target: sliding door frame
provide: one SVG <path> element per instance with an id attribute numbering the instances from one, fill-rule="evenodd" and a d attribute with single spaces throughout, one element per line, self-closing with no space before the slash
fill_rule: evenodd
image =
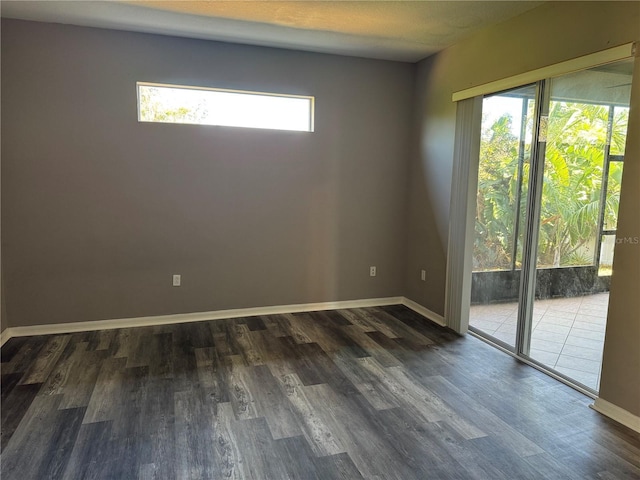
<path id="1" fill-rule="evenodd" d="M 482 101 L 485 95 L 493 94 L 536 83 L 536 108 L 527 205 L 527 220 L 525 226 L 523 250 L 523 262 L 520 289 L 521 300 L 518 312 L 518 333 L 514 350 L 507 348 L 499 342 L 491 342 L 506 352 L 591 396 L 593 392 L 579 387 L 562 375 L 550 370 L 540 363 L 531 359 L 528 355 L 531 337 L 531 320 L 535 298 L 535 285 L 541 202 L 543 184 L 545 151 L 550 89 L 547 79 L 634 57 L 635 45 L 630 43 L 498 81 L 453 93 L 452 99 L 458 106 L 457 113 L 448 246 L 446 288 L 445 297 L 445 319 L 447 326 L 460 334 L 468 332 L 470 301 L 475 205 L 478 181 L 479 154 Z"/>
<path id="2" fill-rule="evenodd" d="M 515 351 L 519 354 L 528 356 L 531 339 L 531 320 L 535 298 L 536 278 L 537 272 L 536 268 L 543 183 L 549 110 L 549 86 L 547 80 L 541 80 L 536 83 L 536 91 L 532 148 L 530 159 L 530 166 L 529 183 L 527 191 L 526 221 L 523 238 L 522 266 L 520 279 L 519 298 L 519 306 L 517 322 L 517 335 L 515 345 Z M 466 273 L 471 277 L 471 272 Z"/>
<path id="3" fill-rule="evenodd" d="M 548 78 L 562 75 L 634 57 L 637 45 L 629 43 L 542 68 L 453 93 L 452 101 L 457 102 L 458 108 L 454 149 L 450 220 L 446 276 L 445 307 L 445 321 L 448 327 L 461 334 L 467 333 L 468 327 L 469 293 L 470 285 L 465 284 L 472 270 L 471 254 L 473 245 L 472 235 L 475 216 L 474 208 L 477 185 L 477 174 L 480 131 L 480 126 L 473 120 L 481 117 L 482 99 L 484 95 L 491 94 L 535 83 Z M 467 113 L 461 113 L 462 108 L 466 109 Z"/>

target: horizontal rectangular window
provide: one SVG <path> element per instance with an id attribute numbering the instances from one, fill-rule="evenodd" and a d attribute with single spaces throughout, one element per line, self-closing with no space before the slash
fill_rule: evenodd
<path id="1" fill-rule="evenodd" d="M 142 122 L 152 122 L 226 126 L 311 132 L 313 131 L 314 97 L 242 91 L 189 86 L 167 85 L 138 82 L 138 120 Z"/>

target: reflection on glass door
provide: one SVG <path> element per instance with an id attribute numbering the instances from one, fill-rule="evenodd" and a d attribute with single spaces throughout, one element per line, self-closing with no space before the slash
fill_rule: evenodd
<path id="1" fill-rule="evenodd" d="M 629 108 L 632 59 L 597 67 L 483 98 L 483 108 L 473 255 L 473 266 L 469 325 L 472 330 L 513 351 L 593 391 L 598 391 L 622 175 Z"/>

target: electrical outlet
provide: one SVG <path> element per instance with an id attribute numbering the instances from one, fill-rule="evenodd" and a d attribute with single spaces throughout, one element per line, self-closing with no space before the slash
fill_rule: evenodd
<path id="1" fill-rule="evenodd" d="M 172 278 L 172 284 L 174 287 L 181 286 L 181 275 L 177 274 L 174 274 Z"/>
<path id="2" fill-rule="evenodd" d="M 421 281 L 425 281 L 426 279 L 426 272 L 425 270 L 421 270 Z"/>
<path id="3" fill-rule="evenodd" d="M 375 277 L 377 272 L 376 267 L 377 266 L 370 266 L 370 275 L 371 277 Z"/>

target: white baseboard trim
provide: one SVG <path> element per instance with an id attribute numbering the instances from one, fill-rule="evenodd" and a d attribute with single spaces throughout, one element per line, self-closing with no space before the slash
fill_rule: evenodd
<path id="1" fill-rule="evenodd" d="M 440 325 L 445 325 L 442 317 L 403 296 L 343 301 L 300 304 L 234 309 L 167 315 L 115 319 L 42 325 L 37 325 L 7 328 L 1 333 L 0 340 L 2 345 L 12 337 L 71 333 L 78 332 L 161 325 L 254 316 L 328 310 L 395 305 L 404 305 Z"/>
<path id="2" fill-rule="evenodd" d="M 402 297 L 402 304 L 420 314 L 438 325 L 446 327 L 447 325 L 445 320 L 443 316 L 436 313 L 419 304 L 416 302 L 405 297 Z"/>
<path id="3" fill-rule="evenodd" d="M 594 402 L 590 407 L 596 411 L 631 429 L 640 433 L 640 417 L 633 414 L 601 398 L 596 398 Z"/>
<path id="4" fill-rule="evenodd" d="M 10 328 L 4 328 L 6 329 L 1 332 L 0 333 L 0 346 L 3 345 L 4 345 L 4 343 L 12 337 L 10 330 Z"/>

